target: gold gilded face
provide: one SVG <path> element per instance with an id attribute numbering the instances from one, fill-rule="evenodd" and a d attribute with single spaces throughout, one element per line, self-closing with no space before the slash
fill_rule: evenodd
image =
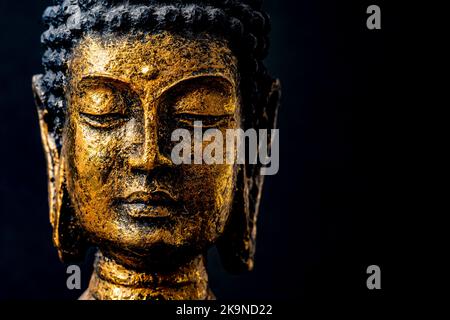
<path id="1" fill-rule="evenodd" d="M 153 261 L 167 260 L 181 252 L 198 252 L 217 239 L 225 227 L 230 211 L 237 172 L 237 165 L 227 164 L 220 165 L 174 164 L 170 158 L 172 149 L 176 142 L 171 142 L 171 133 L 179 127 L 194 131 L 194 121 L 202 121 L 204 127 L 225 130 L 240 127 L 240 101 L 238 87 L 237 61 L 226 42 L 207 35 L 181 36 L 165 32 L 160 34 L 118 37 L 92 36 L 84 38 L 75 50 L 75 54 L 69 65 L 68 113 L 63 138 L 62 160 L 65 165 L 67 188 L 79 222 L 91 241 L 123 262 L 132 264 L 149 256 Z"/>

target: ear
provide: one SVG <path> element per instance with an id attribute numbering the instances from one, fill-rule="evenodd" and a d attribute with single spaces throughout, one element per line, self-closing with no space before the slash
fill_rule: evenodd
<path id="1" fill-rule="evenodd" d="M 50 211 L 50 221 L 54 229 L 55 227 L 55 220 L 57 196 L 56 188 L 57 176 L 60 170 L 60 155 L 56 145 L 55 137 L 49 132 L 48 113 L 45 103 L 46 90 L 42 84 L 43 75 L 39 75 L 34 75 L 32 79 L 32 88 L 36 106 L 37 108 L 41 138 L 46 158 L 47 164 L 48 188 Z"/>
<path id="2" fill-rule="evenodd" d="M 266 108 L 264 110 L 261 121 L 258 128 L 268 129 L 268 137 L 267 141 L 268 147 L 267 149 L 268 153 L 261 154 L 261 156 L 266 158 L 260 160 L 265 162 L 270 160 L 270 166 L 265 166 L 259 169 L 261 170 L 260 175 L 264 176 L 267 175 L 273 175 L 277 173 L 279 168 L 279 160 L 277 156 L 279 152 L 279 133 L 277 129 L 277 125 L 278 111 L 280 106 L 281 94 L 281 86 L 280 81 L 277 79 L 271 82 L 269 93 L 267 96 Z M 268 156 L 269 152 L 272 156 L 272 160 Z M 273 155 L 276 156 L 274 159 Z"/>
<path id="3" fill-rule="evenodd" d="M 267 100 L 267 105 L 264 113 L 265 127 L 269 129 L 273 129 L 277 128 L 277 123 L 278 113 L 280 105 L 281 99 L 281 84 L 279 78 L 272 81 Z"/>
<path id="4" fill-rule="evenodd" d="M 228 223 L 224 233 L 217 243 L 217 247 L 221 258 L 222 263 L 227 271 L 231 273 L 238 273 L 252 270 L 254 266 L 254 257 L 256 245 L 256 233 L 257 221 L 264 180 L 264 175 L 260 174 L 261 165 L 240 165 L 237 179 L 233 205 Z M 277 116 L 280 103 L 281 91 L 280 81 L 278 79 L 271 82 L 268 89 L 267 99 L 264 103 L 264 109 L 258 122 L 259 128 L 276 129 Z M 269 144 L 269 153 L 271 147 Z"/>
<path id="5" fill-rule="evenodd" d="M 77 261 L 83 258 L 86 246 L 82 238 L 82 234 L 81 229 L 78 224 L 72 207 L 71 207 L 65 181 L 65 162 L 57 146 L 54 133 L 49 130 L 51 126 L 50 119 L 45 103 L 46 90 L 42 83 L 43 75 L 35 75 L 32 79 L 32 88 L 37 109 L 42 142 L 46 158 L 47 163 L 49 214 L 51 224 L 53 228 L 53 242 L 58 251 L 58 255 L 63 262 Z"/>

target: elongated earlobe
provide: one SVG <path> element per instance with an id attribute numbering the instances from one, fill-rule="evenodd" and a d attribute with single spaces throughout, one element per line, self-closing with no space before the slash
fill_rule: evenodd
<path id="1" fill-rule="evenodd" d="M 242 165 L 239 169 L 232 211 L 230 215 L 230 218 L 224 233 L 217 243 L 217 247 L 224 267 L 230 273 L 238 273 L 253 270 L 256 239 L 256 224 L 259 206 L 260 191 L 262 188 L 263 177 L 259 176 L 255 179 L 247 177 L 247 172 L 246 165 Z M 251 194 L 257 194 L 256 199 Z"/>
<path id="2" fill-rule="evenodd" d="M 53 231 L 53 241 L 58 251 L 58 255 L 63 262 L 70 263 L 84 260 L 84 259 L 88 245 L 84 234 L 77 218 L 67 190 L 65 168 L 65 163 L 64 159 L 60 159 L 60 163 L 55 182 L 55 188 L 56 194 L 55 198 L 55 203 L 49 206 L 54 206 L 55 213 Z"/>
<path id="3" fill-rule="evenodd" d="M 233 206 L 227 226 L 224 233 L 216 244 L 221 258 L 222 263 L 226 270 L 231 273 L 238 273 L 252 270 L 254 265 L 254 258 L 256 243 L 257 220 L 264 181 L 264 176 L 260 174 L 261 165 L 240 165 L 236 185 L 237 188 L 235 192 Z M 257 122 L 261 127 L 269 129 L 276 128 L 277 116 L 280 103 L 281 89 L 279 80 L 275 80 L 269 85 L 263 110 Z"/>
<path id="4" fill-rule="evenodd" d="M 55 228 L 56 202 L 56 174 L 60 164 L 60 157 L 54 137 L 49 133 L 48 112 L 45 106 L 45 99 L 46 93 L 44 88 L 42 85 L 42 75 L 35 75 L 32 79 L 32 87 L 38 114 L 39 124 L 41 136 L 41 140 L 43 145 L 47 164 L 48 188 L 50 219 L 53 228 Z"/>
<path id="5" fill-rule="evenodd" d="M 67 192 L 65 180 L 65 170 L 64 159 L 62 159 L 61 152 L 57 147 L 54 133 L 50 132 L 49 127 L 48 112 L 45 106 L 45 99 L 46 93 L 42 84 L 42 75 L 35 75 L 32 80 L 32 86 L 38 113 L 41 136 L 47 163 L 49 214 L 51 224 L 53 228 L 53 242 L 58 251 L 58 255 L 63 262 L 74 262 L 83 259 L 87 245 L 84 245 L 84 243 L 81 229 L 78 224 Z"/>

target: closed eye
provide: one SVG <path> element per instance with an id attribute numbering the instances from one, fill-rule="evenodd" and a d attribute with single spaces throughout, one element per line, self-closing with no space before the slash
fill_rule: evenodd
<path id="1" fill-rule="evenodd" d="M 233 120 L 233 115 L 219 115 L 221 116 L 204 115 L 185 113 L 181 113 L 177 114 L 174 114 L 179 123 L 184 126 L 196 128 L 200 126 L 198 122 L 201 122 L 201 127 L 205 128 L 209 128 L 222 127 L 229 125 L 231 120 Z"/>
<path id="2" fill-rule="evenodd" d="M 124 123 L 127 119 L 126 115 L 119 113 L 96 114 L 82 113 L 80 113 L 81 118 L 88 124 L 94 127 L 101 128 L 110 128 L 115 127 Z"/>

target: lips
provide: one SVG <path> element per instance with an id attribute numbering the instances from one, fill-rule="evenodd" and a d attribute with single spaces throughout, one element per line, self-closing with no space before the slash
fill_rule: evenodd
<path id="1" fill-rule="evenodd" d="M 164 190 L 157 190 L 159 191 L 148 192 L 142 191 L 134 192 L 123 198 L 118 199 L 118 205 L 125 213 L 134 218 L 159 218 L 171 216 L 171 212 L 176 203 L 175 199 L 170 194 L 170 193 Z"/>

